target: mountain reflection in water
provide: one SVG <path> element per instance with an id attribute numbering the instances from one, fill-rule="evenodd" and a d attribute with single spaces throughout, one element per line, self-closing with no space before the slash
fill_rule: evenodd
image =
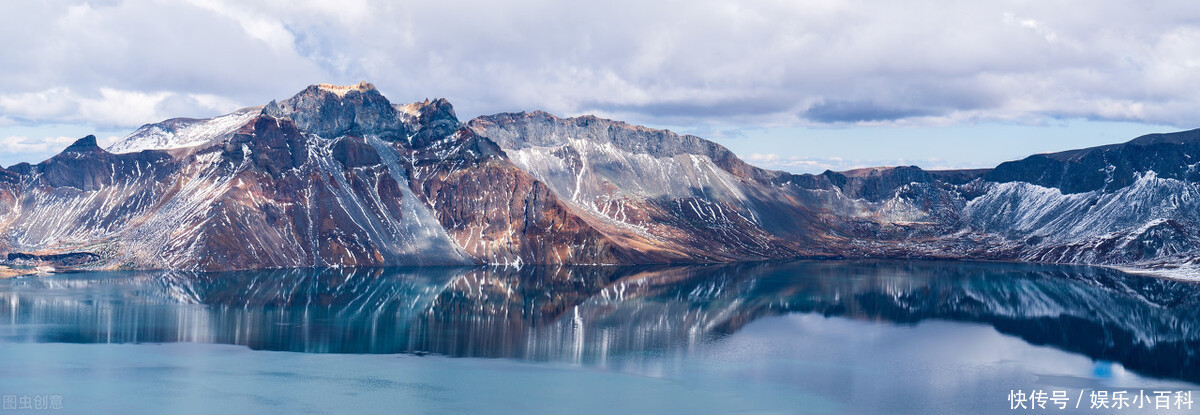
<path id="1" fill-rule="evenodd" d="M 804 261 L 798 262 L 672 267 L 598 267 L 298 269 L 216 273 L 154 272 L 94 272 L 0 281 L 0 342 L 124 343 L 197 342 L 244 345 L 254 349 L 325 353 L 428 353 L 473 357 L 496 357 L 593 363 L 616 355 L 683 353 L 703 342 L 717 341 L 759 318 L 797 312 L 906 324 L 935 319 L 980 323 L 1033 344 L 1046 345 L 1099 360 L 1115 361 L 1134 371 L 1153 376 L 1200 382 L 1200 285 L 1136 276 L 1102 268 L 991 263 L 879 261 Z"/>

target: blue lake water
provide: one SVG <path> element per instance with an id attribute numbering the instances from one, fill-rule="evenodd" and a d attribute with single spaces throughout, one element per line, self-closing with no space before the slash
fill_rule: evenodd
<path id="1" fill-rule="evenodd" d="M 1200 388 L 1200 286 L 1089 267 L 922 261 L 804 261 L 800 262 L 673 267 L 589 267 L 316 269 L 217 273 L 151 272 L 89 272 L 0 281 L 0 395 L 13 398 L 54 396 L 63 413 L 1012 413 L 1010 393 L 1061 392 L 1072 399 L 1067 407 L 1023 412 L 1046 413 L 1088 412 L 1092 391 L 1181 392 Z M 1166 411 L 1147 406 L 1123 408 L 1120 413 L 1187 413 L 1174 406 Z"/>

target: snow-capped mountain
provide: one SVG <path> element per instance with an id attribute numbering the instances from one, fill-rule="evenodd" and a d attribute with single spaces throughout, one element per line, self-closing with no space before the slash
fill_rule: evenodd
<path id="1" fill-rule="evenodd" d="M 1035 156 L 982 171 L 926 171 L 916 167 L 877 168 L 803 176 L 749 166 L 724 147 L 700 138 L 591 117 L 561 118 L 543 112 L 498 114 L 461 122 L 445 99 L 394 105 L 367 82 L 352 86 L 312 85 L 291 98 L 209 119 L 175 119 L 144 126 L 105 150 L 87 136 L 45 162 L 0 168 L 0 250 L 10 263 L 99 268 L 242 269 L 246 268 L 414 264 L 584 264 L 718 262 L 806 257 L 917 257 L 1002 259 L 1188 269 L 1199 262 L 1200 131 L 1146 136 L 1124 144 Z"/>

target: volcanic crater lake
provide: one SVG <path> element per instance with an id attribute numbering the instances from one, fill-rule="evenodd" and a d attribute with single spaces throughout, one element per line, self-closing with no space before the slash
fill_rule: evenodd
<path id="1" fill-rule="evenodd" d="M 683 266 L 597 267 L 299 269 L 214 273 L 173 272 L 87 272 L 0 280 L 0 393 L 15 400 L 53 396 L 64 413 L 1009 413 L 1011 391 L 1066 391 L 1072 407 L 1042 412 L 1084 412 L 1089 391 L 1194 391 L 1200 377 L 1200 285 L 1127 274 L 1105 268 L 997 263 L 908 261 L 801 261 L 797 262 Z M 1170 413 L 1178 411 L 1130 407 L 1120 412 Z"/>

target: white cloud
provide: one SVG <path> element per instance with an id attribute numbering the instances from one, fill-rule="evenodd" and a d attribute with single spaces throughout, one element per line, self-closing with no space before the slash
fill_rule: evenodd
<path id="1" fill-rule="evenodd" d="M 239 24 L 246 34 L 268 45 L 276 52 L 287 52 L 292 50 L 295 42 L 294 35 L 284 27 L 281 22 L 267 17 L 253 14 L 237 5 L 217 0 L 188 0 L 188 3 L 201 8 L 215 12 L 221 16 L 235 21 Z"/>
<path id="2" fill-rule="evenodd" d="M 0 151 L 11 153 L 44 153 L 52 151 L 61 150 L 75 141 L 79 137 L 51 137 L 33 138 L 22 136 L 8 136 L 0 140 Z"/>
<path id="3" fill-rule="evenodd" d="M 683 125 L 708 122 L 747 126 L 844 124 L 861 125 L 940 125 L 994 120 L 1028 122 L 1057 118 L 1130 120 L 1190 127 L 1200 109 L 1200 96 L 1190 93 L 1200 87 L 1200 10 L 1188 2 L 1156 2 L 1154 8 L 1135 1 L 874 2 L 862 0 L 733 2 L 625 1 L 582 3 L 544 0 L 427 2 L 280 0 L 247 1 L 192 0 L 182 3 L 147 0 L 90 2 L 60 0 L 45 2 L 5 2 L 0 7 L 2 15 L 23 17 L 0 27 L 1 37 L 23 41 L 0 44 L 0 86 L 3 117 L 20 122 L 94 122 L 132 126 L 170 116 L 203 116 L 285 97 L 311 83 L 372 81 L 397 102 L 445 95 L 464 116 L 541 108 L 562 114 L 599 113 L 642 123 Z"/>
<path id="4" fill-rule="evenodd" d="M 898 165 L 893 162 L 884 161 L 877 164 L 867 164 L 857 161 L 848 161 L 838 157 L 806 157 L 787 155 L 782 155 L 775 153 L 756 153 L 744 156 L 745 161 L 762 168 L 786 171 L 796 173 L 810 173 L 814 174 L 823 172 L 827 170 L 842 171 L 871 166 L 877 166 Z"/>
<path id="5" fill-rule="evenodd" d="M 4 107 L 5 117 L 34 122 L 69 122 L 79 120 L 101 124 L 118 123 L 126 127 L 157 121 L 161 114 L 151 111 L 153 103 L 172 96 L 214 101 L 205 97 L 217 97 L 224 103 L 216 112 L 176 114 L 170 116 L 208 116 L 242 106 L 262 104 L 265 97 L 289 94 L 326 75 L 316 63 L 296 52 L 292 35 L 278 19 L 238 13 L 236 9 L 206 8 L 190 4 L 150 0 L 80 2 L 59 0 L 43 2 L 0 2 L 0 14 L 19 17 L 0 25 L 0 37 L 22 40 L 0 43 L 0 90 L 9 102 L 27 102 L 41 107 L 18 108 Z M 131 107 L 94 108 L 97 102 Z"/>
<path id="6" fill-rule="evenodd" d="M 0 137 L 0 167 L 9 166 L 21 162 L 37 163 L 57 154 L 82 137 L 62 136 L 44 136 L 8 135 Z M 119 137 L 114 135 L 104 135 L 97 137 L 98 145 L 103 148 L 108 146 L 117 141 Z"/>
<path id="7" fill-rule="evenodd" d="M 216 114 L 236 109 L 238 104 L 226 98 L 210 94 L 191 94 L 162 91 L 144 92 L 101 87 L 96 94 L 77 94 L 67 88 L 55 88 L 34 92 L 11 94 L 0 94 L 0 111 L 8 116 L 31 121 L 64 122 L 84 122 L 104 126 L 134 126 L 189 114 Z"/>
<path id="8" fill-rule="evenodd" d="M 991 165 L 983 166 L 965 166 L 960 163 L 951 163 L 939 158 L 926 158 L 914 159 L 908 158 L 872 159 L 847 159 L 840 157 L 809 157 L 771 153 L 753 153 L 743 157 L 747 162 L 763 168 L 799 173 L 819 174 L 827 170 L 836 171 L 844 171 L 872 167 L 918 166 L 928 170 L 952 170 L 957 169 L 991 167 Z"/>

